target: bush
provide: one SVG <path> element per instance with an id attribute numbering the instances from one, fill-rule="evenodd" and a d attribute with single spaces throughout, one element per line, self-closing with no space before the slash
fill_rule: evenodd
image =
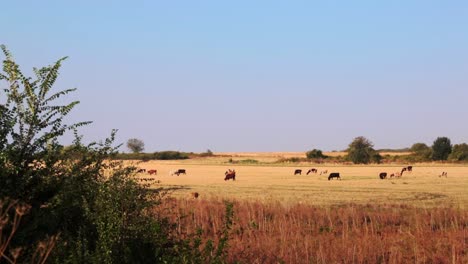
<path id="1" fill-rule="evenodd" d="M 309 159 L 322 159 L 327 157 L 324 155 L 323 155 L 322 151 L 317 149 L 313 149 L 313 150 L 306 152 L 306 157 Z"/>
<path id="2" fill-rule="evenodd" d="M 1 46 L 6 58 L 3 62 L 3 71 L 0 75 L 0 81 L 5 81 L 6 87 L 0 95 L 0 200 L 13 200 L 30 208 L 29 213 L 24 215 L 14 235 L 7 246 L 12 250 L 21 248 L 21 255 L 17 259 L 18 263 L 33 262 L 38 261 L 34 245 L 45 245 L 42 249 L 54 250 L 48 256 L 51 263 L 179 263 L 186 262 L 197 254 L 198 248 L 192 248 L 184 240 L 172 236 L 174 225 L 167 218 L 152 214 L 153 208 L 158 207 L 164 194 L 159 190 L 150 190 L 134 181 L 136 167 L 125 167 L 121 161 L 110 160 L 116 156 L 116 147 L 113 147 L 115 131 L 102 143 L 82 144 L 76 129 L 89 122 L 68 125 L 63 123 L 64 118 L 79 102 L 73 102 L 63 105 L 55 105 L 56 99 L 75 90 L 71 89 L 50 94 L 64 58 L 59 60 L 51 66 L 35 69 L 36 80 L 24 76 L 6 48 Z M 59 138 L 69 130 L 75 130 L 75 139 L 72 146 L 64 147 L 59 144 Z M 164 153 L 165 157 L 183 156 L 179 154 Z M 13 219 L 14 213 L 8 214 Z M 44 263 L 45 259 L 39 261 Z"/>
<path id="3" fill-rule="evenodd" d="M 456 144 L 454 145 L 451 153 L 448 158 L 449 160 L 456 161 L 468 161 L 468 144 L 464 143 L 462 144 Z"/>

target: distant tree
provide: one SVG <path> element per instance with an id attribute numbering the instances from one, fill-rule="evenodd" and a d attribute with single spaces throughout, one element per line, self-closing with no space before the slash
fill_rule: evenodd
<path id="1" fill-rule="evenodd" d="M 432 151 L 432 150 L 430 147 L 423 143 L 414 143 L 410 149 L 413 153 L 414 160 L 419 161 L 426 161 L 431 159 Z"/>
<path id="2" fill-rule="evenodd" d="M 452 151 L 452 146 L 449 138 L 445 137 L 438 137 L 434 142 L 432 146 L 432 159 L 435 160 L 447 160 L 448 157 Z"/>
<path id="3" fill-rule="evenodd" d="M 144 143 L 142 140 L 134 138 L 132 138 L 127 141 L 127 147 L 134 153 L 139 153 L 143 151 L 144 149 Z"/>
<path id="4" fill-rule="evenodd" d="M 372 161 L 375 162 L 380 162 L 381 157 L 373 148 L 373 143 L 364 137 L 361 136 L 354 139 L 350 144 L 348 150 L 348 159 L 357 164 L 366 164 Z"/>
<path id="5" fill-rule="evenodd" d="M 468 161 L 468 144 L 464 143 L 460 144 L 456 144 L 454 145 L 451 153 L 448 158 L 449 160 L 458 161 Z"/>
<path id="6" fill-rule="evenodd" d="M 315 159 L 326 158 L 325 154 L 324 156 L 322 152 L 323 151 L 316 149 L 312 149 L 314 150 L 311 150 L 307 152 L 306 153 L 306 157 L 309 159 Z"/>

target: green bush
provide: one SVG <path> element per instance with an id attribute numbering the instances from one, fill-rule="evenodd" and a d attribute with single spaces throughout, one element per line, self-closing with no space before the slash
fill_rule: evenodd
<path id="1" fill-rule="evenodd" d="M 306 152 L 306 157 L 309 159 L 322 159 L 327 157 L 324 155 L 323 155 L 322 151 L 317 149 L 313 149 L 313 150 Z"/>
<path id="2" fill-rule="evenodd" d="M 460 144 L 456 144 L 454 145 L 451 153 L 448 158 L 449 160 L 454 161 L 468 161 L 468 144 L 464 143 Z"/>
<path id="3" fill-rule="evenodd" d="M 79 102 L 73 102 L 63 105 L 55 104 L 57 99 L 75 90 L 63 90 L 50 95 L 64 57 L 51 66 L 35 69 L 36 79 L 32 79 L 24 76 L 8 51 L 2 46 L 6 58 L 3 62 L 3 70 L 0 74 L 0 84 L 6 84 L 0 95 L 0 155 L 0 201 L 11 200 L 28 205 L 29 213 L 23 216 L 22 221 L 8 245 L 9 249 L 22 248 L 21 254 L 17 259 L 17 263 L 36 262 L 35 246 L 46 241 L 53 241 L 46 248 L 50 249 L 55 246 L 48 259 L 49 263 L 187 263 L 196 256 L 201 256 L 201 260 L 205 259 L 197 247 L 193 247 L 185 240 L 173 236 L 174 224 L 163 216 L 154 214 L 154 210 L 162 201 L 164 194 L 161 190 L 150 190 L 135 182 L 133 177 L 136 172 L 136 167 L 125 167 L 122 161 L 115 160 L 117 147 L 113 147 L 115 131 L 104 142 L 83 145 L 76 129 L 89 122 L 85 122 L 69 125 L 63 123 L 64 118 Z M 75 139 L 72 145 L 65 147 L 59 144 L 60 138 L 66 131 L 75 130 Z M 162 152 L 161 157 L 170 158 L 187 156 L 177 152 Z M 222 260 L 222 253 L 216 260 Z"/>

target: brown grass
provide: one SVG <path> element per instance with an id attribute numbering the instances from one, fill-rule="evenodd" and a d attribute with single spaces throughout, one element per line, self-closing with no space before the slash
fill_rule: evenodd
<path id="1" fill-rule="evenodd" d="M 434 208 L 430 210 L 403 205 L 360 205 L 350 204 L 343 206 L 325 208 L 301 204 L 286 206 L 276 203 L 249 202 L 236 200 L 234 204 L 234 223 L 229 242 L 228 253 L 228 262 L 255 263 L 468 263 L 468 211 L 454 208 Z M 224 204 L 219 200 L 182 199 L 169 201 L 166 206 L 174 206 L 176 210 L 171 210 L 173 219 L 178 222 L 178 235 L 187 236 L 199 228 L 203 229 L 203 240 L 216 239 L 223 228 Z"/>

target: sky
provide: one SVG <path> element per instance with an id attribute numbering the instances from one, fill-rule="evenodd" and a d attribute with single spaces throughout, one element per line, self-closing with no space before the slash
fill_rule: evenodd
<path id="1" fill-rule="evenodd" d="M 51 64 L 61 57 L 68 56 L 54 89 L 79 88 L 67 100 L 80 100 L 79 104 L 70 115 L 66 122 L 94 121 L 80 131 L 86 141 L 102 140 L 109 136 L 112 129 L 118 129 L 117 142 L 125 145 L 120 150 L 127 151 L 125 143 L 130 137 L 144 140 L 146 152 L 169 150 L 201 152 L 209 149 L 214 152 L 237 151 L 305 151 L 315 148 L 328 151 L 345 149 L 355 137 L 364 136 L 374 143 L 375 148 L 405 148 L 419 141 L 430 145 L 439 136 L 449 137 L 453 143 L 468 142 L 468 1 L 406 1 L 242 1 L 57 1 L 5 1 L 0 7 L 0 43 L 6 45 L 24 71 Z M 65 145 L 71 141 L 71 134 L 62 139 Z"/>

